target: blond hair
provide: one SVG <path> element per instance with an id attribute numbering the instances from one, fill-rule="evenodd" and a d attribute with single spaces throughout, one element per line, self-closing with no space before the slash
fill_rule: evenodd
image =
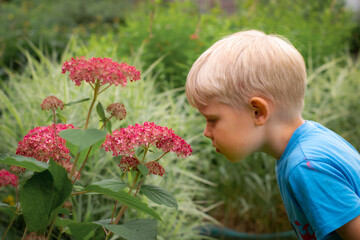
<path id="1" fill-rule="evenodd" d="M 189 72 L 186 84 L 186 93 L 189 103 L 195 107 L 206 106 L 209 100 L 215 99 L 236 109 L 240 109 L 248 105 L 250 98 L 254 96 L 259 96 L 267 99 L 271 101 L 282 116 L 288 119 L 301 115 L 303 108 L 304 97 L 306 85 L 306 69 L 304 61 L 301 55 L 292 44 L 280 36 L 270 35 L 254 30 L 250 30 L 233 34 L 222 39 L 215 43 L 196 60 Z"/>

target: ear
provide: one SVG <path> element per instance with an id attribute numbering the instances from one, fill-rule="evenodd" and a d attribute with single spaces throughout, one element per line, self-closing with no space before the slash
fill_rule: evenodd
<path id="1" fill-rule="evenodd" d="M 266 123 L 269 118 L 270 114 L 270 106 L 269 102 L 265 99 L 260 97 L 252 97 L 249 101 L 250 106 L 252 115 L 256 126 L 262 126 Z"/>

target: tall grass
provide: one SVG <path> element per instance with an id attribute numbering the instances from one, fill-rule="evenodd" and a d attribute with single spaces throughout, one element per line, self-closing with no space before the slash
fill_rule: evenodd
<path id="1" fill-rule="evenodd" d="M 0 91 L 0 137 L 0 152 L 10 152 L 14 153 L 18 142 L 28 131 L 36 126 L 51 124 L 43 122 L 48 116 L 47 112 L 41 111 L 40 104 L 44 98 L 50 95 L 54 95 L 63 100 L 65 103 L 91 97 L 91 88 L 87 86 L 76 87 L 66 76 L 61 74 L 61 63 L 73 56 L 84 55 L 91 58 L 95 52 L 101 52 L 95 49 L 91 50 L 75 42 L 71 42 L 60 62 L 53 58 L 45 56 L 39 50 L 36 57 L 25 52 L 28 64 L 24 72 L 20 74 L 9 72 L 9 81 L 3 84 Z M 201 135 L 196 133 L 202 128 L 197 124 L 200 119 L 198 114 L 187 104 L 183 89 L 174 89 L 158 93 L 154 83 L 157 74 L 151 70 L 158 62 L 146 69 L 142 69 L 140 53 L 129 60 L 128 63 L 142 70 L 142 80 L 134 83 L 129 83 L 127 87 L 111 87 L 99 97 L 104 106 L 112 102 L 120 102 L 124 104 L 127 110 L 127 118 L 120 124 L 114 122 L 113 129 L 131 124 L 147 121 L 171 128 L 194 147 L 195 152 L 200 151 L 197 147 L 202 140 Z M 186 159 L 177 159 L 175 155 L 167 154 L 162 162 L 166 172 L 164 178 L 148 177 L 148 184 L 156 183 L 171 192 L 178 201 L 179 210 L 167 209 L 154 205 L 158 210 L 164 222 L 159 223 L 159 239 L 173 240 L 190 239 L 204 239 L 204 236 L 200 236 L 195 228 L 203 224 L 204 219 L 212 219 L 199 209 L 197 203 L 192 200 L 196 198 L 204 198 L 207 186 L 210 182 L 197 176 L 195 169 L 199 168 L 200 156 L 196 154 Z M 107 197 L 92 195 L 84 195 L 73 198 L 73 203 L 79 211 L 75 217 L 78 221 L 93 221 L 101 219 L 110 218 L 114 202 Z M 117 161 L 105 152 L 100 152 L 90 159 L 80 179 L 83 185 L 111 177 L 120 178 L 120 171 Z M 84 102 L 64 109 L 63 113 L 66 117 L 67 122 L 79 127 L 83 126 L 89 102 Z M 107 56 L 99 57 L 112 57 L 116 60 L 122 61 L 110 52 Z M 96 129 L 99 123 L 94 120 L 89 124 Z M 130 211 L 125 217 L 130 218 L 136 213 Z M 6 192 L 2 191 L 0 195 L 0 201 L 5 197 Z"/>
<path id="2" fill-rule="evenodd" d="M 354 59 L 345 53 L 344 56 L 339 58 L 329 58 L 325 64 L 315 69 L 310 67 L 308 73 L 308 85 L 305 106 L 304 117 L 308 119 L 312 119 L 321 123 L 338 133 L 352 144 L 360 151 L 360 121 L 359 117 L 360 113 L 360 59 Z"/>

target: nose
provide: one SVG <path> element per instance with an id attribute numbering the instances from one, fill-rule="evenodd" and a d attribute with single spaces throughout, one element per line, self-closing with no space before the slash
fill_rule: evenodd
<path id="1" fill-rule="evenodd" d="M 205 137 L 212 139 L 212 133 L 210 128 L 207 123 L 206 126 L 204 130 L 204 133 L 203 133 Z"/>

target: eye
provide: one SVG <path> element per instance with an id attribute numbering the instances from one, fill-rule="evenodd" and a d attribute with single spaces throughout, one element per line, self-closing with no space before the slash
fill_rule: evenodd
<path id="1" fill-rule="evenodd" d="M 215 123 L 217 119 L 206 119 L 207 123 Z"/>

